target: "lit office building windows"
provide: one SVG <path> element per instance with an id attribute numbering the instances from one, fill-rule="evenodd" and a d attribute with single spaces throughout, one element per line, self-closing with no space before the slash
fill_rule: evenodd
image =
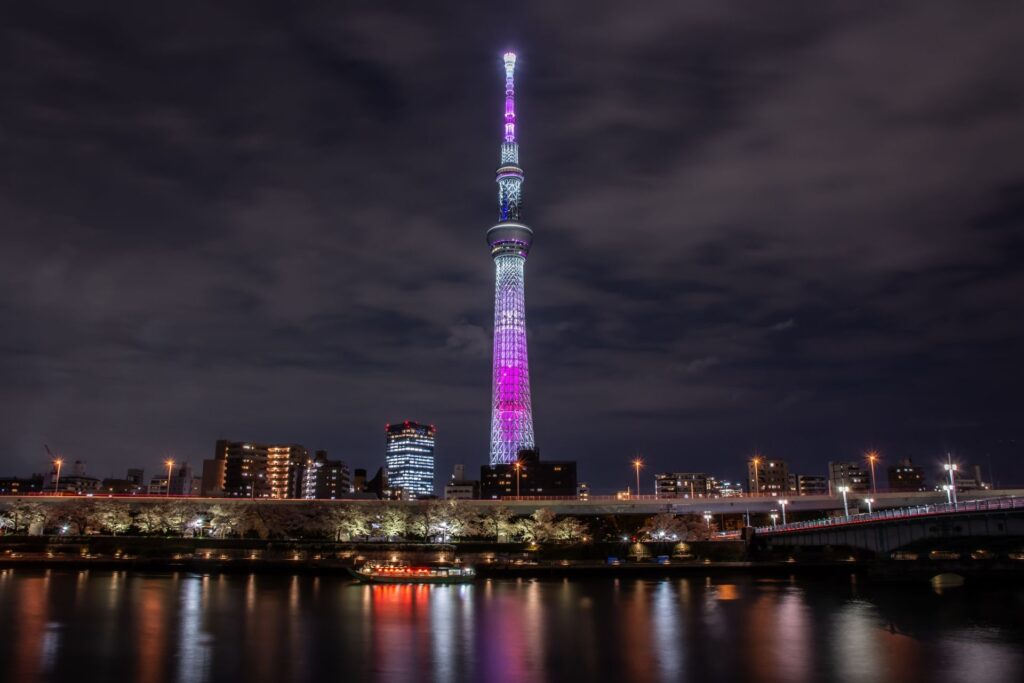
<path id="1" fill-rule="evenodd" d="M 406 421 L 402 423 L 386 426 L 386 464 L 389 489 L 400 490 L 403 498 L 410 499 L 434 495 L 434 468 L 435 426 Z"/>

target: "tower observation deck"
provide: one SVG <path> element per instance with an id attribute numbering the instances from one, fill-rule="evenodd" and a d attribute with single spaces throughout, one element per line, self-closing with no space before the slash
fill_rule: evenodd
<path id="1" fill-rule="evenodd" d="M 486 236 L 496 270 L 490 453 L 490 465 L 514 463 L 520 451 L 535 448 L 530 388 L 525 317 L 525 291 L 524 268 L 533 240 L 533 231 L 520 221 L 524 173 L 519 163 L 514 83 L 516 54 L 509 52 L 504 55 L 505 89 L 504 136 L 500 152 L 500 163 L 496 176 L 499 205 L 499 222 L 489 229 Z"/>

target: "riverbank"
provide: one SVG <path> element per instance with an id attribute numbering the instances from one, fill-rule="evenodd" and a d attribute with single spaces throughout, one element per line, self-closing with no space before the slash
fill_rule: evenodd
<path id="1" fill-rule="evenodd" d="M 168 537 L 58 536 L 40 537 L 0 536 L 0 568 L 124 571 L 146 573 L 347 575 L 347 569 L 366 561 L 397 561 L 419 564 L 456 560 L 475 567 L 482 578 L 600 578 L 738 574 L 756 576 L 837 576 L 855 573 L 875 582 L 926 581 L 941 573 L 954 573 L 971 581 L 1024 580 L 1024 561 L 1011 561 L 1002 551 L 988 559 L 973 559 L 970 553 L 953 554 L 951 558 L 937 559 L 921 552 L 914 561 L 879 560 L 838 549 L 827 552 L 802 552 L 772 556 L 752 554 L 743 542 L 720 541 L 679 544 L 602 543 L 545 545 L 485 543 L 437 544 L 413 543 L 348 543 L 308 540 L 217 539 Z"/>
<path id="2" fill-rule="evenodd" d="M 611 564 L 604 562 L 559 560 L 554 561 L 502 562 L 492 561 L 474 565 L 480 578 L 555 577 L 602 577 L 729 573 L 762 574 L 824 573 L 863 571 L 866 563 L 854 561 L 838 563 L 803 563 L 760 561 L 721 562 L 703 561 L 680 561 L 654 562 L 630 561 Z M 74 556 L 12 553 L 0 555 L 0 569 L 15 568 L 120 571 L 167 573 L 182 572 L 205 574 L 243 573 L 347 575 L 347 568 L 354 566 L 354 561 L 330 558 L 308 559 L 236 559 L 193 557 L 179 558 Z"/>

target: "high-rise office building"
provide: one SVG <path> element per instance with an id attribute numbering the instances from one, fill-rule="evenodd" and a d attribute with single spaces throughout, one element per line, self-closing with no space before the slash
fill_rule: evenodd
<path id="1" fill-rule="evenodd" d="M 505 83 L 504 133 L 497 176 L 499 203 L 499 222 L 487 231 L 487 239 L 495 265 L 495 317 L 493 347 L 492 390 L 492 411 L 490 445 L 490 465 L 510 464 L 516 461 L 519 451 L 535 449 L 527 350 L 524 266 L 533 241 L 533 231 L 520 221 L 521 191 L 524 173 L 519 164 L 514 93 L 514 75 L 516 55 L 510 52 L 504 55 Z"/>
<path id="2" fill-rule="evenodd" d="M 435 466 L 434 455 L 436 430 L 434 426 L 405 421 L 406 422 L 386 426 L 386 452 L 385 457 L 388 487 L 393 490 L 399 489 L 403 498 L 409 499 L 434 496 L 434 474 Z"/>

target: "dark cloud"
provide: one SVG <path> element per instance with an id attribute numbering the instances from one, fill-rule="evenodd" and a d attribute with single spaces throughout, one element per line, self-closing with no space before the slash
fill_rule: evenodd
<path id="1" fill-rule="evenodd" d="M 441 475 L 455 462 L 482 463 L 487 450 L 492 269 L 482 235 L 495 216 L 493 178 L 501 110 L 500 50 L 517 46 L 527 220 L 538 233 L 526 276 L 538 441 L 546 455 L 579 459 L 584 477 L 603 488 L 626 483 L 629 455 L 639 448 L 655 470 L 674 468 L 737 476 L 754 447 L 810 472 L 869 447 L 929 463 L 947 449 L 994 468 L 1003 480 L 1019 480 L 1022 301 L 1024 80 L 1016 56 L 1023 11 L 1018 3 L 757 3 L 655 3 L 643 11 L 617 3 L 525 3 L 513 10 L 473 5 L 269 8 L 229 2 L 163 10 L 126 3 L 100 9 L 63 3 L 12 4 L 0 29 L 0 209 L 6 245 L 0 254 L 1 446 L 9 470 L 39 470 L 44 442 L 86 461 L 98 475 L 155 463 L 169 450 L 198 464 L 218 437 L 296 441 L 328 449 L 360 466 L 381 462 L 383 423 L 409 417 L 438 424 Z"/>

